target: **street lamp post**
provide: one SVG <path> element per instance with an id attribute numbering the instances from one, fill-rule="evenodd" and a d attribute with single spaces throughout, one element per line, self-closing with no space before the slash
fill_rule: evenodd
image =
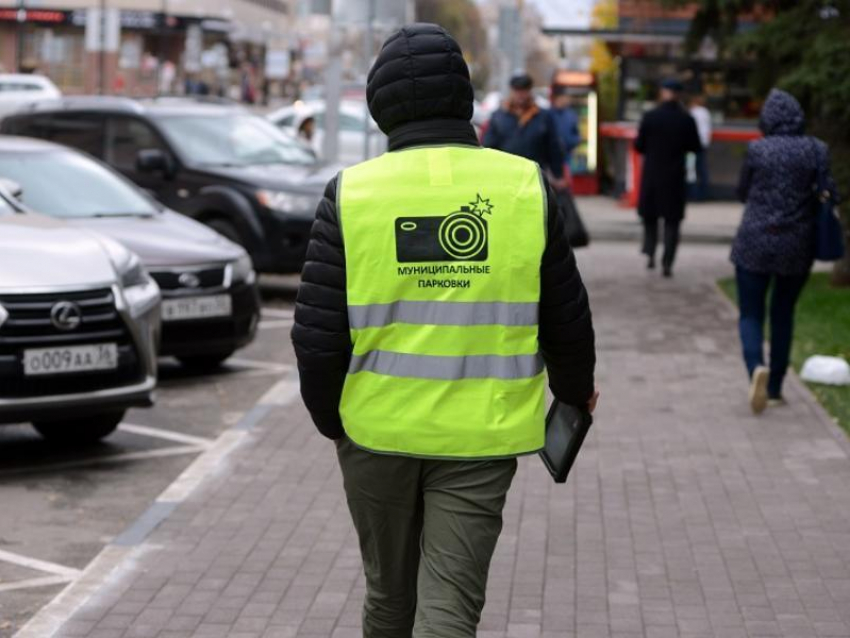
<path id="1" fill-rule="evenodd" d="M 106 0 L 100 0 L 99 7 L 99 42 L 98 73 L 98 81 L 99 93 L 103 96 L 106 92 L 106 48 L 107 40 L 106 36 L 107 22 L 106 11 L 107 9 Z"/>
<path id="2" fill-rule="evenodd" d="M 16 42 L 16 68 L 18 73 L 22 72 L 23 59 L 24 55 L 24 38 L 26 14 L 26 9 L 25 0 L 18 0 L 18 8 L 16 16 L 17 23 Z"/>
<path id="3" fill-rule="evenodd" d="M 166 35 L 168 28 L 168 13 L 169 9 L 168 0 L 161 0 L 161 29 L 159 34 L 158 47 L 156 81 L 157 85 L 156 90 L 157 95 L 161 92 L 162 82 L 163 69 L 166 57 Z"/>
<path id="4" fill-rule="evenodd" d="M 366 0 L 367 4 L 364 49 L 364 62 L 365 73 L 368 73 L 372 55 L 374 34 L 373 26 L 376 11 L 375 0 Z M 371 118 L 367 100 L 364 100 L 364 146 L 363 157 L 364 161 L 369 159 L 370 154 Z"/>

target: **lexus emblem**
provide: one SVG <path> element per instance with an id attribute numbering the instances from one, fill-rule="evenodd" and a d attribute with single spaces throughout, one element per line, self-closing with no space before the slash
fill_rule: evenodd
<path id="1" fill-rule="evenodd" d="M 68 301 L 60 301 L 54 305 L 51 311 L 51 321 L 54 327 L 61 331 L 71 331 L 76 329 L 82 324 L 82 312 L 79 306 L 75 303 Z"/>
<path id="2" fill-rule="evenodd" d="M 195 274 L 191 272 L 185 272 L 179 275 L 178 281 L 180 285 L 186 288 L 198 288 L 201 282 L 199 277 Z"/>
<path id="3" fill-rule="evenodd" d="M 4 324 L 7 319 L 8 319 L 9 315 L 8 311 L 1 305 L 0 306 L 0 328 Z"/>

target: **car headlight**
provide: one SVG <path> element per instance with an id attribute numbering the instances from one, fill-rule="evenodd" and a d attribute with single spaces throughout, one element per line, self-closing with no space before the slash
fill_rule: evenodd
<path id="1" fill-rule="evenodd" d="M 129 288 L 136 286 L 143 286 L 149 283 L 151 279 L 138 258 L 133 258 L 125 267 L 124 271 L 119 273 L 122 287 Z"/>
<path id="2" fill-rule="evenodd" d="M 116 264 L 116 268 L 127 304 L 130 310 L 130 314 L 135 317 L 146 313 L 160 301 L 160 295 L 158 286 L 145 269 L 137 256 L 132 255 L 130 259 L 120 264 Z"/>
<path id="3" fill-rule="evenodd" d="M 230 264 L 231 274 L 231 281 L 234 283 L 242 283 L 253 284 L 256 279 L 256 275 L 252 261 L 248 253 L 243 255 Z"/>
<path id="4" fill-rule="evenodd" d="M 312 196 L 272 190 L 259 190 L 256 194 L 258 200 L 261 205 L 271 210 L 285 213 L 312 212 L 317 203 L 317 198 Z"/>
<path id="5" fill-rule="evenodd" d="M 149 275 L 137 255 L 128 250 L 124 246 L 113 240 L 104 236 L 93 234 L 106 251 L 118 279 L 124 299 L 132 316 L 136 317 L 144 315 L 160 302 L 160 293 L 158 285 Z"/>

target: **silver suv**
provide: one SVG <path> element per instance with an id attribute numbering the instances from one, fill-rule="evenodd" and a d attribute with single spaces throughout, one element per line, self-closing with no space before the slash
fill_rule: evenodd
<path id="1" fill-rule="evenodd" d="M 0 182 L 0 424 L 31 422 L 45 438 L 74 443 L 96 441 L 115 431 L 127 408 L 151 405 L 156 381 L 156 349 L 160 331 L 159 316 L 160 294 L 157 284 L 149 277 L 136 256 L 112 240 L 23 210 Z"/>

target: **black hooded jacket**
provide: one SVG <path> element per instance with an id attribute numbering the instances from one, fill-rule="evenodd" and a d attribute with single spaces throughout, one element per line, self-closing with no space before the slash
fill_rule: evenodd
<path id="1" fill-rule="evenodd" d="M 389 138 L 388 151 L 423 145 L 479 145 L 472 125 L 473 91 L 459 46 L 443 28 L 429 24 L 417 24 L 403 28 L 387 40 L 368 77 L 367 98 L 372 116 Z M 327 185 L 312 231 L 297 298 L 292 337 L 298 362 L 302 397 L 319 431 L 329 438 L 340 438 L 344 433 L 339 413 L 340 399 L 352 352 L 346 294 L 346 262 L 336 209 L 338 176 Z M 542 259 L 539 340 L 553 394 L 565 403 L 585 405 L 593 394 L 595 358 L 594 335 L 587 295 L 565 232 L 555 194 L 549 192 L 547 245 Z"/>

